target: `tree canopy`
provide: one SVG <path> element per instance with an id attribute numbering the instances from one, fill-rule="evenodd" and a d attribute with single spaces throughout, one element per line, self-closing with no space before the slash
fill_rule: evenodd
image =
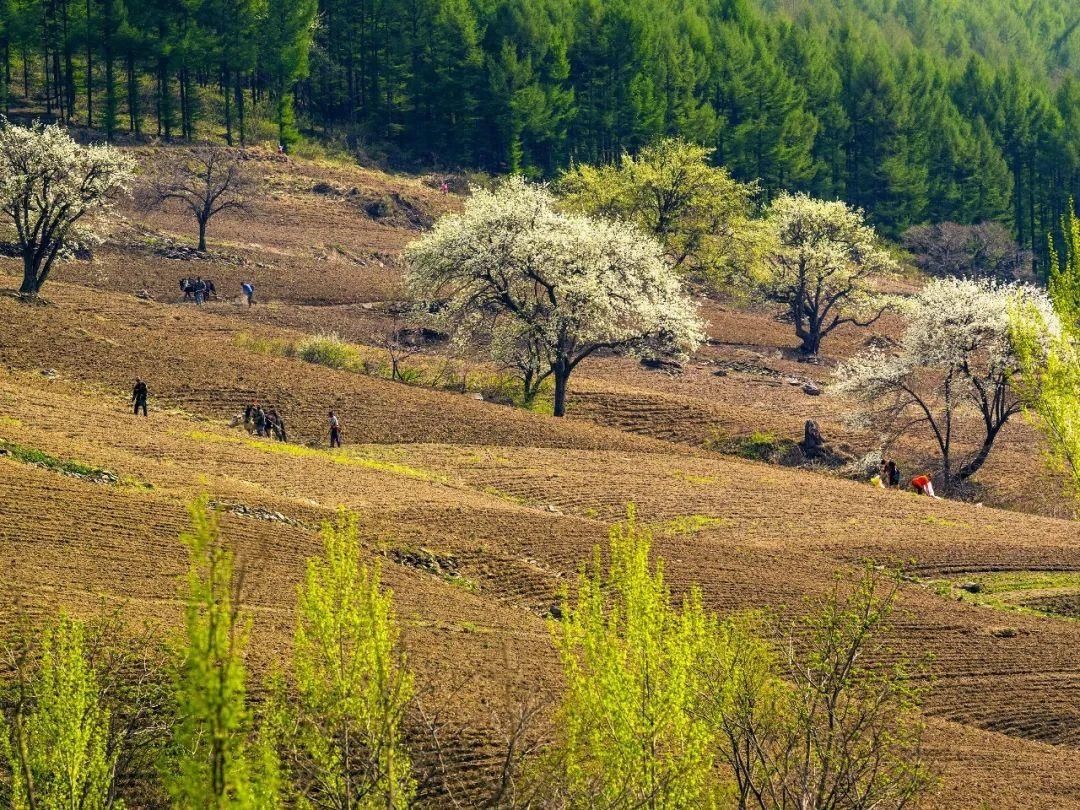
<path id="1" fill-rule="evenodd" d="M 932 281 L 919 292 L 909 306 L 910 319 L 896 355 L 873 349 L 848 361 L 838 371 L 838 391 L 852 396 L 860 403 L 863 418 L 899 434 L 915 428 L 928 431 L 938 451 L 945 488 L 972 477 L 984 464 L 1002 427 L 1022 408 L 1021 396 L 1014 383 L 1023 365 L 1009 316 L 1017 307 L 1034 310 L 1047 333 L 1061 334 L 1061 325 L 1047 295 L 1031 286 L 949 278 Z M 980 436 L 979 440 L 957 460 L 959 439 L 969 432 Z M 975 429 L 966 425 L 971 404 L 981 424 Z"/>
<path id="2" fill-rule="evenodd" d="M 664 258 L 660 243 L 631 224 L 561 212 L 549 190 L 514 176 L 494 191 L 478 190 L 467 202 L 463 213 L 444 216 L 430 233 L 408 246 L 409 285 L 417 297 L 428 302 L 440 320 L 462 340 L 481 339 L 487 343 L 495 357 L 522 369 L 527 396 L 548 376 L 555 380 L 554 415 L 564 415 L 568 378 L 578 364 L 599 350 L 654 355 L 677 355 L 693 349 L 704 337 L 694 304 L 683 294 L 677 274 Z"/>

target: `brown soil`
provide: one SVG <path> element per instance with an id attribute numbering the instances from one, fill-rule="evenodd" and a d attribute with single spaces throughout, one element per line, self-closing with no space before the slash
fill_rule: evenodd
<path id="1" fill-rule="evenodd" d="M 370 554 L 381 559 L 403 621 L 409 660 L 455 723 L 468 727 L 449 751 L 451 766 L 477 792 L 498 755 L 489 727 L 502 702 L 558 691 L 559 671 L 544 619 L 561 585 L 570 579 L 631 501 L 656 532 L 656 548 L 677 591 L 700 583 L 708 606 L 719 611 L 764 607 L 795 614 L 831 587 L 836 571 L 853 573 L 863 561 L 899 562 L 915 576 L 994 570 L 1080 570 L 1080 531 L 1072 521 L 881 491 L 831 475 L 733 459 L 703 449 L 712 438 L 762 431 L 799 439 L 805 418 L 818 419 L 827 436 L 859 453 L 867 440 L 842 424 L 843 404 L 828 396 L 810 397 L 788 379 L 825 384 L 836 360 L 865 344 L 867 332 L 837 334 L 821 367 L 796 362 L 792 337 L 770 312 L 706 303 L 714 341 L 677 375 L 644 369 L 632 360 L 599 357 L 572 382 L 572 419 L 558 420 L 497 405 L 239 349 L 236 334 L 291 338 L 332 329 L 358 340 L 380 315 L 358 304 L 397 296 L 397 255 L 415 226 L 374 222 L 347 199 L 352 187 L 417 199 L 432 214 L 456 204 L 418 181 L 267 158 L 255 162 L 271 189 L 251 217 L 214 223 L 209 274 L 231 298 L 241 278 L 255 278 L 265 303 L 249 310 L 228 299 L 202 308 L 181 304 L 174 280 L 205 263 L 162 258 L 138 233 L 175 238 L 187 232 L 179 214 L 125 212 L 129 219 L 91 262 L 66 265 L 44 291 L 50 306 L 32 308 L 0 296 L 0 438 L 114 473 L 117 484 L 83 480 L 0 457 L 0 615 L 10 622 L 20 609 L 35 613 L 61 606 L 84 614 L 122 603 L 130 619 L 177 627 L 186 502 L 203 490 L 227 509 L 222 522 L 247 571 L 245 601 L 255 617 L 251 653 L 257 669 L 288 654 L 295 592 L 305 558 L 318 550 L 317 526 L 342 504 L 359 512 Z M 932 657 L 929 753 L 942 769 L 943 783 L 931 807 L 1080 807 L 1080 622 L 969 606 L 905 585 L 893 639 L 905 655 Z M 1056 515 L 1069 509 L 1052 477 L 1043 472 L 1034 432 L 1019 421 L 1008 429 L 980 481 L 987 501 Z M 288 450 L 227 426 L 232 416 L 253 397 L 279 408 L 297 444 Z M 150 418 L 131 417 L 125 399 L 136 374 L 149 380 Z M 343 452 L 322 449 L 328 407 L 342 415 L 347 445 Z M 910 470 L 927 448 L 915 440 L 904 447 Z M 321 180 L 347 193 L 312 192 Z M 0 288 L 16 286 L 14 275 L 0 276 Z M 145 288 L 157 301 L 133 297 Z"/>

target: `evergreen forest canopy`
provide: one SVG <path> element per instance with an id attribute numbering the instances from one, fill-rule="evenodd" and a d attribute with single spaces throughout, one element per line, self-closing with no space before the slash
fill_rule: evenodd
<path id="1" fill-rule="evenodd" d="M 329 137 L 400 162 L 520 172 L 547 178 L 574 162 L 607 161 L 672 133 L 714 148 L 714 158 L 741 180 L 760 180 L 765 202 L 782 188 L 865 207 L 875 225 L 891 237 L 920 222 L 1002 222 L 1045 263 L 1048 233 L 1057 233 L 1070 198 L 1080 197 L 1080 9 L 1073 0 L 580 0 L 0 0 L 3 109 L 15 115 L 41 114 L 103 130 L 110 139 L 122 133 L 186 139 L 221 138 L 233 144 L 274 137 L 288 144 L 305 133 Z"/>

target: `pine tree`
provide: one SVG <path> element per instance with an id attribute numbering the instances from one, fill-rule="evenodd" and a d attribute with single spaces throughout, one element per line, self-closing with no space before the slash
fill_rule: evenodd
<path id="1" fill-rule="evenodd" d="M 294 107 L 294 89 L 297 82 L 307 77 L 309 70 L 308 56 L 311 43 L 311 31 L 317 8 L 316 0 L 268 0 L 261 28 L 262 34 L 261 49 L 264 54 L 263 67 L 270 75 L 270 93 L 274 104 L 279 143 L 287 147 L 298 139 Z"/>

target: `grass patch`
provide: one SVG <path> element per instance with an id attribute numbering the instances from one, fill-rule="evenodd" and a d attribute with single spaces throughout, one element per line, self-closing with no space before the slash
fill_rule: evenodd
<path id="1" fill-rule="evenodd" d="M 923 581 L 924 585 L 940 596 L 965 603 L 999 610 L 1016 611 L 1039 615 L 1076 620 L 1076 604 L 1080 602 L 1080 572 L 1022 571 L 969 574 L 950 578 L 942 578 Z"/>
<path id="2" fill-rule="evenodd" d="M 769 431 L 756 431 L 748 435 L 731 437 L 718 434 L 712 439 L 704 443 L 705 449 L 736 456 L 749 460 L 777 463 L 798 449 L 797 443 L 790 439 L 782 438 Z"/>
<path id="3" fill-rule="evenodd" d="M 472 370 L 447 358 L 421 354 L 399 363 L 397 381 L 409 385 L 462 393 L 480 394 L 485 401 L 524 408 L 539 413 L 551 415 L 553 408 L 553 384 L 547 382 L 531 402 L 525 402 L 520 381 L 513 374 L 492 370 Z M 239 348 L 269 356 L 297 358 L 309 363 L 343 371 L 391 380 L 393 376 L 390 355 L 387 350 L 348 342 L 333 333 L 310 336 L 295 342 L 278 338 L 265 338 L 241 332 L 234 335 L 233 342 Z"/>
<path id="4" fill-rule="evenodd" d="M 185 435 L 192 440 L 210 443 L 242 445 L 266 453 L 297 458 L 318 458 L 332 463 L 363 468 L 419 480 L 444 482 L 444 479 L 425 470 L 395 461 L 385 459 L 359 448 L 345 448 L 338 450 L 330 450 L 289 443 L 274 442 L 251 437 L 231 436 L 196 430 L 192 430 Z"/>
<path id="5" fill-rule="evenodd" d="M 719 480 L 713 477 L 693 474 L 682 471 L 675 471 L 670 473 L 671 476 L 679 480 L 698 486 L 706 486 L 720 484 Z"/>
<path id="6" fill-rule="evenodd" d="M 4 439 L 0 439 L 0 454 L 6 455 L 19 462 L 83 478 L 100 478 L 109 474 L 103 469 L 90 466 L 74 460 L 65 460 L 55 457 L 35 448 L 26 447 Z"/>
<path id="7" fill-rule="evenodd" d="M 356 347 L 342 340 L 336 334 L 327 334 L 305 338 L 295 345 L 295 355 L 306 362 L 340 370 L 358 370 L 362 365 L 363 361 L 360 353 Z"/>
<path id="8" fill-rule="evenodd" d="M 727 519 L 699 514 L 680 515 L 662 523 L 658 527 L 661 532 L 680 535 L 694 534 L 709 529 L 721 527 L 727 523 Z"/>

